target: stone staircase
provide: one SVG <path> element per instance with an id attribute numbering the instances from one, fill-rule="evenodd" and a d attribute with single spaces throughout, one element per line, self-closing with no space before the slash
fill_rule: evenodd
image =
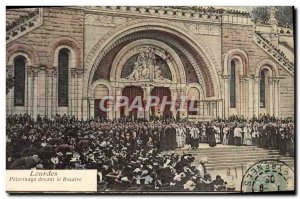
<path id="1" fill-rule="evenodd" d="M 11 11 L 12 14 L 8 14 L 9 17 L 7 18 L 6 27 L 6 42 L 7 44 L 34 29 L 41 25 L 42 25 L 42 8 L 36 8 L 30 10 L 26 12 L 18 13 L 20 12 L 15 11 Z M 13 16 L 19 14 L 19 17 Z"/>
<path id="2" fill-rule="evenodd" d="M 203 157 L 207 157 L 207 163 L 205 164 L 208 171 L 220 170 L 237 168 L 246 170 L 248 167 L 261 160 L 267 159 L 271 159 L 283 161 L 291 167 L 294 168 L 294 158 L 280 155 L 278 150 L 272 149 L 265 149 L 259 148 L 255 146 L 241 146 L 237 147 L 233 146 L 228 146 L 224 147 L 220 146 L 221 147 L 207 148 L 203 148 L 191 150 L 189 149 L 177 149 L 176 152 L 177 154 L 190 153 L 195 157 L 195 163 L 198 164 Z"/>
<path id="3" fill-rule="evenodd" d="M 287 72 L 293 76 L 294 76 L 294 65 L 291 61 L 287 59 L 283 52 L 273 46 L 268 40 L 264 38 L 260 32 L 255 32 L 253 35 L 253 41 L 260 47 L 268 54 L 276 60 L 276 62 L 280 64 Z"/>

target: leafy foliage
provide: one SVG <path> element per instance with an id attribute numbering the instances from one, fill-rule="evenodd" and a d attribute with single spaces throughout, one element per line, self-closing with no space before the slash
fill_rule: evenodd
<path id="1" fill-rule="evenodd" d="M 278 22 L 278 25 L 286 27 L 293 28 L 293 7 L 289 6 L 276 6 L 275 9 L 275 16 Z M 254 7 L 251 12 L 251 15 L 255 22 L 259 22 L 262 23 L 267 24 L 269 20 L 269 13 L 270 7 L 262 6 L 258 7 Z"/>

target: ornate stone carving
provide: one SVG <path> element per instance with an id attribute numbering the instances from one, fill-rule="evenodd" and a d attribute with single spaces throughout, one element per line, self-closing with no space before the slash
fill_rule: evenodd
<path id="1" fill-rule="evenodd" d="M 11 78 L 14 76 L 14 69 L 13 65 L 7 65 L 6 68 L 6 77 Z"/>
<path id="2" fill-rule="evenodd" d="M 48 68 L 46 69 L 47 71 L 48 76 L 51 77 L 53 76 L 56 70 L 56 68 L 52 67 L 54 68 Z"/>
<path id="3" fill-rule="evenodd" d="M 125 79 L 130 80 L 140 81 L 141 80 L 155 81 L 162 82 L 170 82 L 171 80 L 164 78 L 160 69 L 160 66 L 156 63 L 155 52 L 154 54 L 155 48 L 145 47 L 139 54 L 136 62 L 134 62 L 134 68 L 130 75 L 125 78 Z"/>
<path id="4" fill-rule="evenodd" d="M 71 74 L 71 78 L 75 78 L 76 76 L 76 68 L 71 68 L 70 70 Z"/>
<path id="5" fill-rule="evenodd" d="M 122 24 L 126 22 L 128 20 L 126 18 L 122 17 L 115 17 L 114 20 L 114 24 Z"/>
<path id="6" fill-rule="evenodd" d="M 80 76 L 84 73 L 84 69 L 82 68 L 76 68 L 76 73 L 78 77 L 82 77 Z"/>
<path id="7" fill-rule="evenodd" d="M 112 27 L 122 24 L 123 24 L 130 20 L 132 18 L 127 17 L 113 16 L 105 15 L 87 14 L 85 17 L 85 23 L 92 25 L 96 25 Z"/>

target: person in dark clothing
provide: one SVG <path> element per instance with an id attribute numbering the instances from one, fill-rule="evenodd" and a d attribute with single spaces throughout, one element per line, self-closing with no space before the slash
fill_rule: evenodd
<path id="1" fill-rule="evenodd" d="M 214 129 L 213 126 L 212 126 L 209 124 L 206 129 L 207 136 L 207 140 L 210 147 L 212 147 L 216 146 L 216 142 Z"/>

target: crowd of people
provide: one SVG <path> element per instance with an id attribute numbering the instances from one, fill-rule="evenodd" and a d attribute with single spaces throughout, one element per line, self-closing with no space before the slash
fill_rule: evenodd
<path id="1" fill-rule="evenodd" d="M 227 191 L 233 187 L 228 187 L 227 182 L 219 175 L 213 180 L 205 167 L 205 160 L 195 163 L 195 158 L 189 153 L 178 155 L 174 150 L 188 145 L 192 150 L 198 148 L 200 142 L 208 143 L 212 147 L 219 143 L 227 145 L 255 145 L 266 148 L 272 147 L 279 149 L 281 154 L 293 155 L 294 137 L 294 128 L 292 120 L 281 120 L 268 116 L 262 116 L 249 120 L 235 116 L 225 119 L 219 118 L 212 122 L 203 123 L 199 122 L 193 123 L 186 121 L 163 120 L 149 121 L 140 120 L 134 121 L 128 118 L 111 121 L 106 119 L 79 120 L 74 117 L 62 116 L 57 115 L 53 118 L 39 117 L 35 120 L 28 115 L 13 115 L 7 117 L 6 143 L 7 151 L 7 169 L 97 169 L 98 175 L 99 190 L 125 190 L 132 189 L 136 190 L 159 191 L 163 190 L 192 191 Z"/>

